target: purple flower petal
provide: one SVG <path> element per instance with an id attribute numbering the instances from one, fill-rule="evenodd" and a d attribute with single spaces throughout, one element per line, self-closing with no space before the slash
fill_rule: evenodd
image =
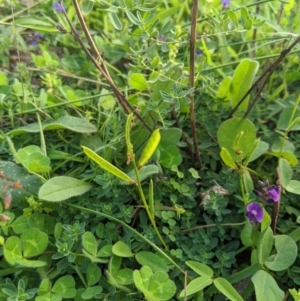
<path id="1" fill-rule="evenodd" d="M 221 2 L 224 10 L 224 8 L 228 8 L 230 5 L 229 0 L 222 0 Z"/>
<path id="2" fill-rule="evenodd" d="M 258 203 L 254 202 L 247 205 L 247 209 L 246 216 L 249 218 L 250 222 L 254 223 L 257 222 L 261 222 L 263 218 L 263 209 Z"/>
<path id="3" fill-rule="evenodd" d="M 64 12 L 64 8 L 63 7 L 60 3 L 57 3 L 53 5 L 53 9 L 60 13 L 63 13 Z"/>
<path id="4" fill-rule="evenodd" d="M 35 32 L 33 35 L 34 38 L 39 41 L 42 39 L 41 35 Z"/>
<path id="5" fill-rule="evenodd" d="M 273 185 L 269 187 L 266 192 L 266 198 L 268 202 L 278 202 L 280 198 L 280 187 L 275 185 Z"/>

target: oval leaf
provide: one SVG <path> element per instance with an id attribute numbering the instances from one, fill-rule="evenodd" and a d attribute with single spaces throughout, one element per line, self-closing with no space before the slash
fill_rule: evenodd
<path id="1" fill-rule="evenodd" d="M 148 86 L 147 82 L 145 78 L 142 74 L 136 73 L 132 73 L 130 76 L 129 81 L 129 85 L 133 87 L 135 89 L 139 91 L 143 91 L 147 89 L 148 87 Z"/>
<path id="2" fill-rule="evenodd" d="M 133 252 L 132 254 L 131 250 L 127 244 L 126 245 L 123 241 L 119 241 L 113 245 L 112 250 L 113 254 L 122 257 L 133 257 Z"/>
<path id="3" fill-rule="evenodd" d="M 204 288 L 208 286 L 212 283 L 212 281 L 211 277 L 205 276 L 201 276 L 191 281 L 187 286 L 185 290 L 181 291 L 179 297 L 182 298 L 185 296 L 187 297 L 200 291 Z"/>
<path id="4" fill-rule="evenodd" d="M 221 150 L 220 155 L 223 161 L 229 168 L 233 169 L 237 169 L 237 166 L 234 161 L 232 157 L 226 148 L 222 147 Z"/>
<path id="5" fill-rule="evenodd" d="M 54 177 L 49 180 L 40 188 L 39 193 L 39 199 L 52 202 L 59 202 L 75 196 L 78 196 L 83 194 L 92 188 L 91 185 L 83 181 L 70 177 L 62 176 Z"/>
<path id="6" fill-rule="evenodd" d="M 108 12 L 108 16 L 114 28 L 118 30 L 122 30 L 122 25 L 119 19 L 117 14 L 113 12 Z"/>

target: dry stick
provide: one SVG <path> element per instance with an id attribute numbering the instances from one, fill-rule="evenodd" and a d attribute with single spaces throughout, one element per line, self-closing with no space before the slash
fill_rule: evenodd
<path id="1" fill-rule="evenodd" d="M 84 51 L 89 59 L 90 59 L 95 66 L 101 73 L 105 77 L 114 93 L 119 101 L 119 103 L 127 114 L 131 113 L 128 108 L 128 106 L 135 115 L 150 132 L 153 131 L 133 106 L 132 106 L 115 85 L 108 71 L 105 66 L 101 55 L 95 45 L 90 35 L 84 20 L 77 2 L 74 0 L 73 1 L 74 6 L 81 25 L 83 29 L 89 44 L 95 55 L 97 60 L 91 54 L 84 44 L 79 34 L 71 22 L 66 13 L 65 9 L 62 4 L 62 0 L 59 1 L 63 9 L 63 12 L 70 27 L 73 35 Z M 60 26 L 57 27 L 60 29 Z"/>
<path id="2" fill-rule="evenodd" d="M 263 80 L 262 85 L 261 85 L 259 90 L 255 96 L 252 102 L 248 107 L 248 108 L 243 118 L 246 118 L 256 101 L 266 84 L 269 79 L 278 66 L 282 61 L 288 54 L 300 41 L 300 36 L 298 36 L 294 42 L 288 47 L 282 50 L 282 51 L 279 56 L 273 64 L 265 70 L 262 74 L 254 83 L 233 109 L 228 116 L 228 118 L 230 118 L 241 104 L 257 85 L 259 83 Z M 267 74 L 266 79 L 264 79 L 264 78 Z"/>
<path id="3" fill-rule="evenodd" d="M 272 214 L 271 224 L 271 228 L 273 232 L 274 236 L 276 233 L 276 226 L 278 218 L 279 211 L 280 209 L 281 196 L 281 192 L 280 190 L 279 193 L 279 199 L 278 201 L 273 203 Z M 276 169 L 277 173 L 277 179 L 276 184 L 279 188 L 281 190 L 281 181 L 279 168 Z"/>
<path id="4" fill-rule="evenodd" d="M 197 19 L 198 9 L 198 0 L 193 0 L 192 15 L 191 31 L 190 40 L 190 66 L 189 81 L 190 87 L 194 88 L 195 68 L 195 54 L 196 32 Z M 196 161 L 199 168 L 202 164 L 202 162 L 201 157 L 198 145 L 197 132 L 195 117 L 195 115 L 194 92 L 193 94 L 189 95 L 190 101 L 190 118 L 192 134 L 193 138 L 194 150 L 196 157 Z"/>

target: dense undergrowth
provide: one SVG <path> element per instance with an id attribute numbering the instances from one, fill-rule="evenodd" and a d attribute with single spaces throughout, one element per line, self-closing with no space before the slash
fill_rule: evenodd
<path id="1" fill-rule="evenodd" d="M 193 300 L 197 301 L 248 300 L 271 301 L 300 300 L 300 271 L 299 266 L 300 214 L 299 135 L 300 125 L 299 54 L 300 26 L 297 1 L 208 1 L 148 0 L 91 1 L 66 0 L 62 2 L 0 0 L 0 198 L 0 300 L 128 300 Z"/>

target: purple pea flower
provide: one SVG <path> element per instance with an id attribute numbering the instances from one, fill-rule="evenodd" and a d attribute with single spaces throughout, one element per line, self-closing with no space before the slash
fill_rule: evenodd
<path id="1" fill-rule="evenodd" d="M 261 192 L 257 190 L 253 190 L 254 195 L 255 194 L 263 200 L 270 203 L 278 202 L 280 199 L 280 186 L 274 185 L 269 185 L 269 184 L 268 180 L 264 181 L 258 181 L 262 189 L 262 192 Z"/>
<path id="2" fill-rule="evenodd" d="M 35 32 L 33 35 L 34 39 L 37 41 L 41 41 L 42 39 L 41 35 Z"/>
<path id="3" fill-rule="evenodd" d="M 229 0 L 223 0 L 221 1 L 223 8 L 223 9 L 227 8 L 231 5 L 230 4 Z"/>
<path id="4" fill-rule="evenodd" d="M 278 202 L 280 198 L 280 187 L 275 185 L 271 185 L 273 186 L 268 187 L 265 193 L 266 201 L 271 203 Z"/>
<path id="5" fill-rule="evenodd" d="M 254 202 L 247 205 L 247 210 L 246 215 L 251 223 L 255 224 L 257 222 L 262 222 L 263 216 L 263 209 L 258 203 Z"/>
<path id="6" fill-rule="evenodd" d="M 60 13 L 63 13 L 64 11 L 64 10 L 63 6 L 59 3 L 55 3 L 53 6 L 53 9 Z M 65 9 L 66 11 L 68 10 L 66 9 Z"/>

